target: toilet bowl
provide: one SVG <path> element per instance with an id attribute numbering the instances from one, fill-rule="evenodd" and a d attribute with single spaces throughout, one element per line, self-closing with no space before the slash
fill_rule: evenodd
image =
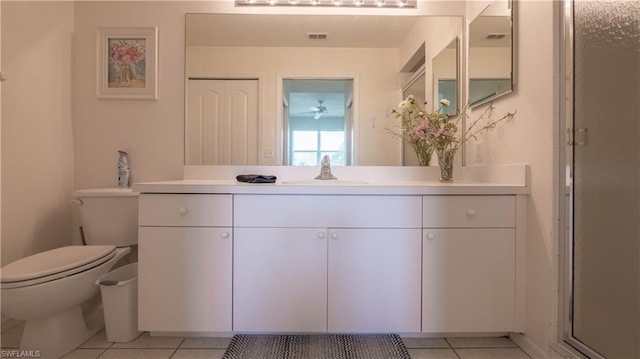
<path id="1" fill-rule="evenodd" d="M 82 309 L 82 304 L 98 294 L 100 288 L 94 283 L 97 279 L 111 270 L 116 263 L 131 251 L 131 245 L 137 244 L 137 193 L 120 189 L 81 190 L 74 193 L 80 209 L 82 226 L 93 230 L 85 231 L 85 239 L 88 245 L 71 245 L 39 253 L 26 257 L 2 267 L 1 278 L 2 313 L 10 318 L 26 321 L 21 343 L 20 349 L 37 353 L 44 358 L 58 358 L 74 349 L 102 329 L 102 325 L 95 328 L 87 328 Z M 101 226 L 108 229 L 101 233 Z M 82 212 L 88 212 L 88 218 Z M 116 244 L 123 244 L 119 248 Z"/>

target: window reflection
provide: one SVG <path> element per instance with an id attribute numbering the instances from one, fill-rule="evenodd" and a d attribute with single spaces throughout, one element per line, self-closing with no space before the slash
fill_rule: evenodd
<path id="1" fill-rule="evenodd" d="M 286 153 L 285 164 L 296 166 L 319 166 L 323 155 L 329 155 L 332 165 L 350 165 L 349 141 L 352 128 L 350 117 L 352 101 L 352 91 L 353 81 L 349 79 L 284 79 L 283 84 L 283 96 L 285 103 L 284 120 L 286 131 Z"/>

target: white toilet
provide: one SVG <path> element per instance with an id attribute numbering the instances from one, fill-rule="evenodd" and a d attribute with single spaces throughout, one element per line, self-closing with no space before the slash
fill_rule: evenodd
<path id="1" fill-rule="evenodd" d="M 110 271 L 119 260 L 131 251 L 131 246 L 137 245 L 138 203 L 137 198 L 138 194 L 126 188 L 85 189 L 74 192 L 74 201 L 79 207 L 84 239 L 87 245 L 72 245 L 35 254 L 2 267 L 1 272 L 2 313 L 11 318 L 25 321 L 25 325 L 20 350 L 38 350 L 44 358 L 57 358 L 76 348 L 103 327 L 87 329 L 82 309 L 82 304 L 96 295 L 100 289 L 94 282 L 100 277 Z"/>

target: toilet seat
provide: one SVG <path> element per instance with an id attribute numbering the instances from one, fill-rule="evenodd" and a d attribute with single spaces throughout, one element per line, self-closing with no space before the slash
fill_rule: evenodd
<path id="1" fill-rule="evenodd" d="M 4 289 L 24 287 L 42 283 L 66 277 L 92 268 L 100 265 L 114 257 L 116 253 L 116 247 L 109 245 L 90 245 L 86 246 L 76 245 L 58 248 L 26 257 L 3 267 L 1 271 L 1 288 Z"/>

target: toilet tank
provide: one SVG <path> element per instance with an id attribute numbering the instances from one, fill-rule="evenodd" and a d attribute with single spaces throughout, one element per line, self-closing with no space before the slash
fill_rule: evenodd
<path id="1" fill-rule="evenodd" d="M 87 189 L 75 191 L 73 195 L 79 210 L 80 220 L 85 241 L 89 245 L 114 245 L 118 247 L 137 245 L 138 219 L 138 193 L 133 191 L 129 188 L 100 188 L 98 189 Z"/>

